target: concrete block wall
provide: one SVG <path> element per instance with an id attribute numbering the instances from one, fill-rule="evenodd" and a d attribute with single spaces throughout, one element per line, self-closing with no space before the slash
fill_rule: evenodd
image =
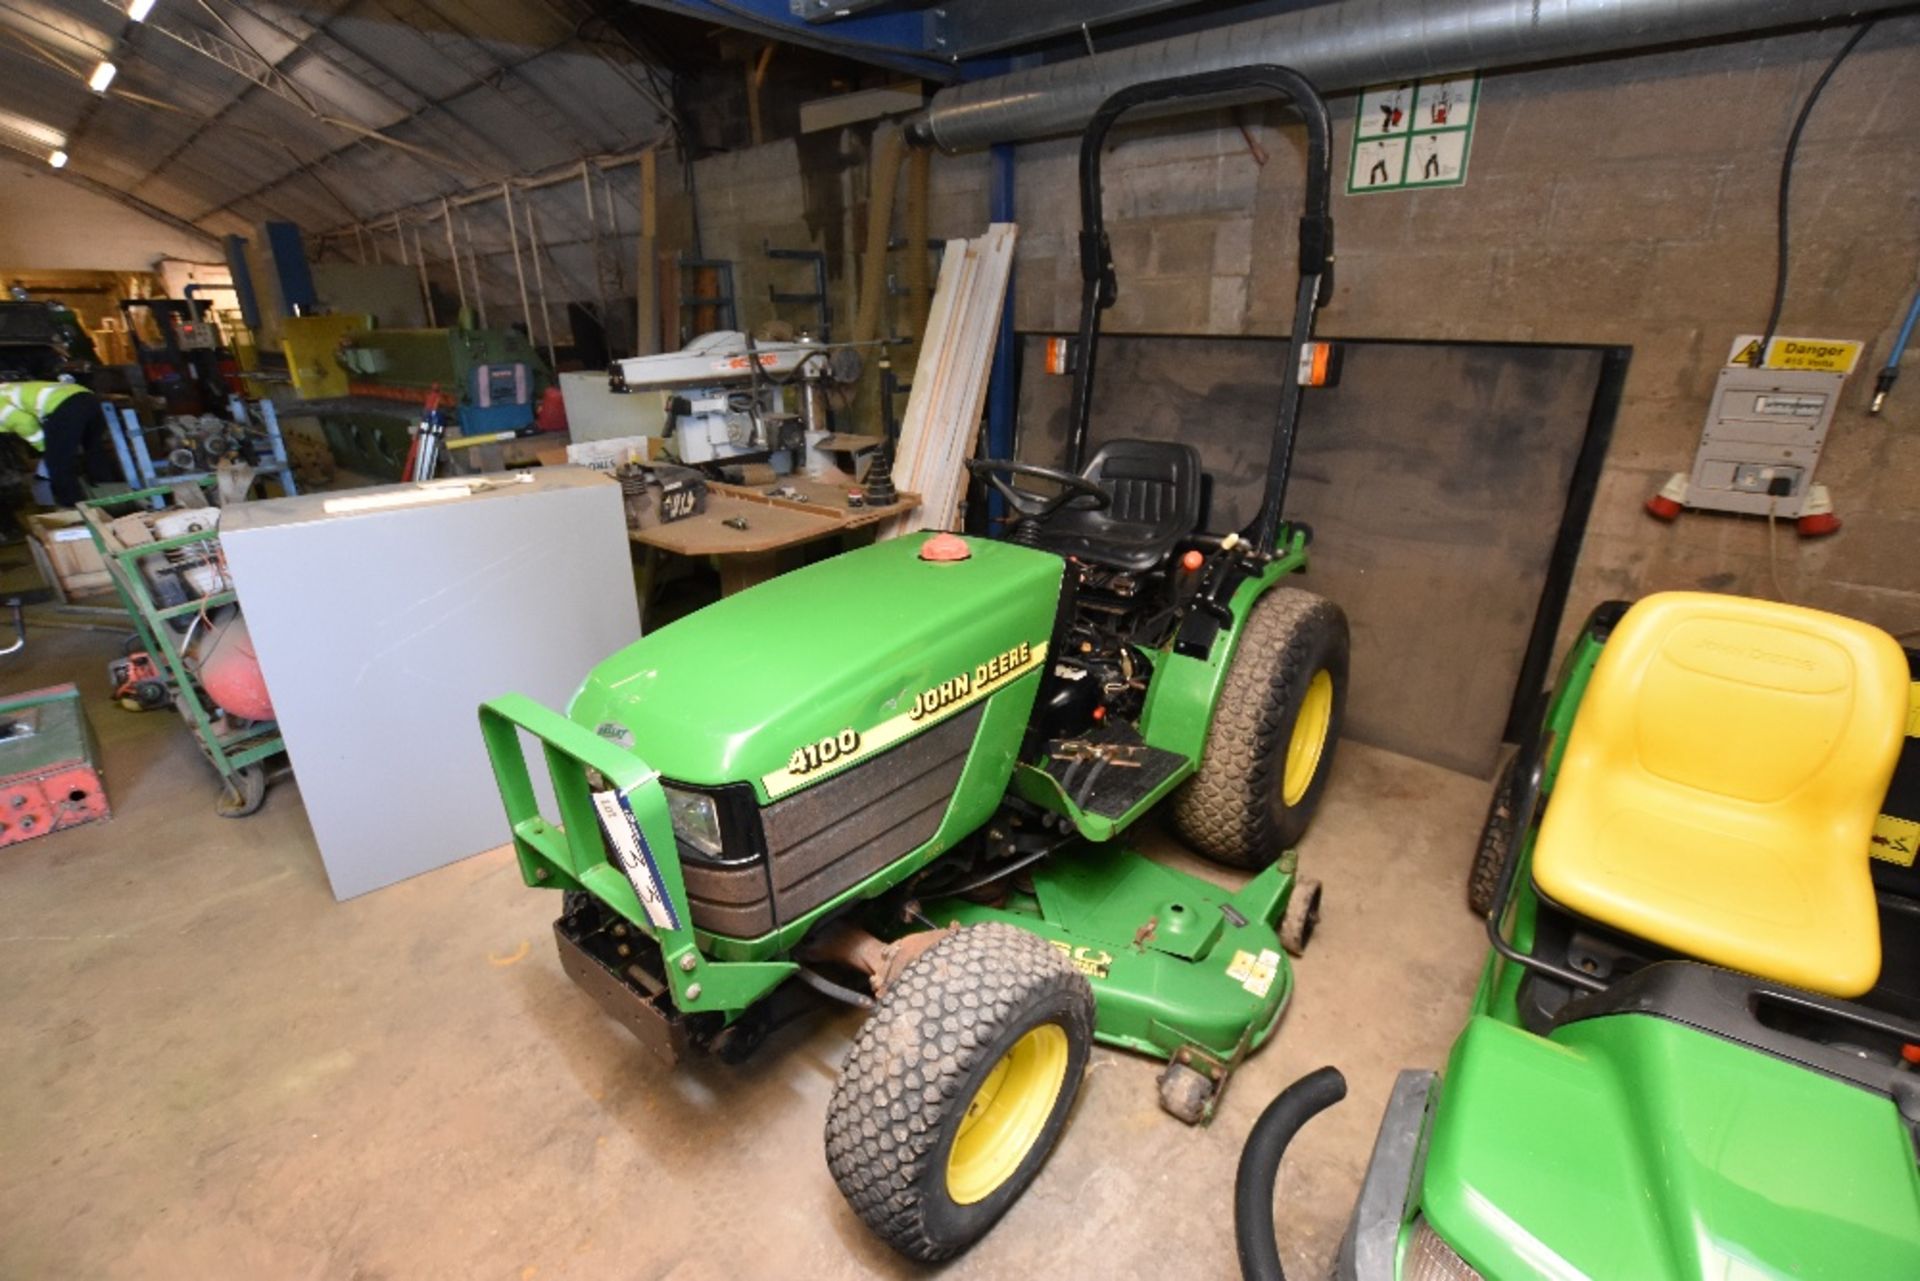
<path id="1" fill-rule="evenodd" d="M 702 250 L 706 258 L 732 260 L 737 317 L 744 329 L 756 329 L 780 313 L 797 324 L 808 318 L 805 308 L 776 308 L 768 301 L 768 288 L 776 286 L 783 292 L 804 292 L 812 288 L 809 270 L 804 263 L 772 262 L 763 251 L 768 243 L 779 249 L 824 248 L 823 239 L 808 225 L 799 154 L 795 141 L 788 139 L 749 149 L 713 155 L 694 162 L 694 184 L 698 199 Z"/>
<path id="2" fill-rule="evenodd" d="M 1775 191 L 1787 133 L 1804 96 L 1847 32 L 1814 31 L 1485 77 L 1465 187 L 1336 198 L 1337 290 L 1322 332 L 1359 337 L 1625 344 L 1635 355 L 1568 609 L 1570 627 L 1598 600 L 1678 587 L 1776 595 L 1864 617 L 1896 631 L 1920 627 L 1920 363 L 1878 419 L 1864 413 L 1872 381 L 1920 272 L 1920 16 L 1884 20 L 1834 77 L 1805 132 L 1793 181 L 1793 266 L 1782 332 L 1860 338 L 1869 346 L 1832 433 L 1819 478 L 1832 489 L 1846 528 L 1830 539 L 1808 543 L 1761 520 L 1688 513 L 1670 527 L 1651 520 L 1640 505 L 1672 472 L 1688 468 L 1716 374 L 1735 335 L 1763 327 L 1772 289 Z M 1122 291 L 1107 323 L 1111 332 L 1282 333 L 1291 305 L 1292 242 L 1303 162 L 1299 133 L 1254 110 L 1242 114 L 1268 163 L 1257 164 L 1242 130 L 1223 114 L 1126 128 L 1107 162 L 1110 222 Z M 1020 147 L 1016 174 L 1021 229 L 1015 314 L 1022 327 L 1071 329 L 1077 314 L 1075 143 L 1060 139 Z M 936 162 L 936 189 L 984 192 L 985 158 L 969 154 Z M 1355 98 L 1336 98 L 1336 189 L 1344 188 Z M 947 210 L 949 234 L 966 234 L 958 207 Z"/>

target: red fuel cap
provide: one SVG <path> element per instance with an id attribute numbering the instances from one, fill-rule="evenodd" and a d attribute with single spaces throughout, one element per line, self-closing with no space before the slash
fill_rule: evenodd
<path id="1" fill-rule="evenodd" d="M 931 562 L 954 562 L 969 559 L 971 554 L 970 548 L 964 539 L 951 533 L 935 533 L 923 543 L 919 553 L 921 559 Z"/>

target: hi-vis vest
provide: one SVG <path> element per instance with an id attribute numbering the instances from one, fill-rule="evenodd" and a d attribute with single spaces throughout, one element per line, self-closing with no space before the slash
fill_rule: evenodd
<path id="1" fill-rule="evenodd" d="M 44 451 L 45 441 L 42 421 L 62 403 L 87 389 L 76 383 L 48 382 L 16 382 L 0 384 L 0 429 L 20 436 L 36 451 Z"/>

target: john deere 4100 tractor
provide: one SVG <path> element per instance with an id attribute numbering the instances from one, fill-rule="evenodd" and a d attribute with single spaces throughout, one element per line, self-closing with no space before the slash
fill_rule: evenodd
<path id="1" fill-rule="evenodd" d="M 982 1235 L 1032 1179 L 1066 1119 L 1094 1039 L 1166 1059 L 1161 1101 L 1189 1122 L 1206 1118 L 1231 1070 L 1272 1033 L 1292 988 L 1285 950 L 1304 946 L 1319 900 L 1291 853 L 1324 786 L 1344 702 L 1348 634 L 1338 608 L 1285 582 L 1306 565 L 1308 532 L 1281 515 L 1301 391 L 1295 379 L 1326 284 L 1331 251 L 1327 109 L 1297 72 L 1262 67 L 1135 86 L 1106 101 L 1082 138 L 1084 294 L 1066 471 L 1001 460 L 968 465 L 1014 509 L 1008 540 L 916 535 L 850 552 L 735 595 L 651 634 L 595 668 L 563 716 L 515 695 L 488 702 L 481 718 L 526 882 L 567 892 L 556 932 L 565 969 L 650 1045 L 741 1057 L 798 1004 L 825 996 L 873 1010 L 843 1068 L 827 1117 L 827 1163 L 853 1208 L 887 1241 L 917 1259 L 949 1257 Z M 1282 95 L 1305 119 L 1309 167 L 1296 308 L 1261 509 L 1243 529 L 1208 533 L 1208 480 L 1191 445 L 1114 439 L 1084 461 L 1101 314 L 1116 294 L 1100 203 L 1101 146 L 1116 118 L 1137 105 L 1252 89 Z M 1163 799 L 1192 846 L 1253 876 L 1235 893 L 1141 857 L 1118 838 Z M 540 740 L 559 813 L 541 815 L 519 737 Z"/>

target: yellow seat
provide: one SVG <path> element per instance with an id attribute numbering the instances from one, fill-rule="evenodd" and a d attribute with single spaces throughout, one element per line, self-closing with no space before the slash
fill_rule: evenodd
<path id="1" fill-rule="evenodd" d="M 1706 593 L 1665 593 L 1644 598 L 1624 615 L 1609 638 L 1579 707 L 1533 853 L 1533 880 L 1545 895 L 1579 914 L 1694 958 L 1827 994 L 1855 997 L 1875 985 L 1882 960 L 1869 860 L 1870 835 L 1902 745 L 1909 676 L 1903 652 L 1888 634 L 1858 621 L 1794 606 Z"/>

